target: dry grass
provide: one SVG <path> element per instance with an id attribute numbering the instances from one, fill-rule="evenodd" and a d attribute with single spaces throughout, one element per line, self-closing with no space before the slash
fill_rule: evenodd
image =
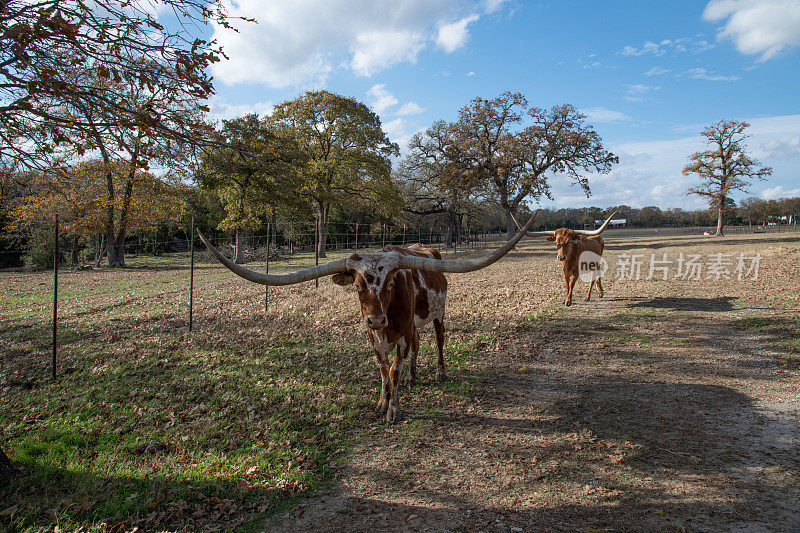
<path id="1" fill-rule="evenodd" d="M 259 528 L 265 523 L 291 530 L 379 529 L 444 530 L 721 530 L 762 528 L 789 531 L 798 528 L 798 335 L 800 234 L 711 237 L 608 233 L 606 254 L 612 264 L 623 253 L 661 254 L 762 253 L 759 280 L 606 280 L 606 298 L 583 302 L 584 285 L 578 282 L 574 307 L 563 308 L 563 285 L 554 252 L 545 241 L 527 242 L 499 263 L 477 273 L 451 276 L 447 315 L 449 382 L 440 386 L 433 381 L 432 332 L 424 332 L 420 386 L 400 393 L 405 423 L 389 427 L 370 415 L 378 379 L 358 319 L 356 295 L 329 282 L 270 290 L 271 312 L 263 312 L 263 290 L 233 277 L 216 265 L 204 264 L 196 274 L 195 332 L 186 332 L 187 271 L 169 259 L 156 268 L 62 274 L 62 376 L 55 384 L 48 381 L 50 277 L 46 274 L 0 274 L 0 338 L 5 346 L 1 362 L 0 444 L 23 468 L 21 479 L 0 491 L 0 525 L 11 529 L 84 528 L 204 529 Z M 166 450 L 136 455 L 130 451 L 145 442 L 166 443 Z"/>

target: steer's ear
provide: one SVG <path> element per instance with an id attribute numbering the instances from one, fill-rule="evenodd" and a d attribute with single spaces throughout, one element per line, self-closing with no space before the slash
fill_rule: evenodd
<path id="1" fill-rule="evenodd" d="M 571 238 L 575 241 L 579 241 L 580 239 L 580 235 L 576 234 L 572 234 Z"/>
<path id="2" fill-rule="evenodd" d="M 556 240 L 555 236 L 551 236 L 553 235 L 547 237 L 548 242 L 549 241 L 551 241 L 551 242 Z"/>
<path id="3" fill-rule="evenodd" d="M 348 272 L 344 273 L 337 273 L 332 275 L 332 281 L 336 284 L 342 286 L 346 286 L 354 283 L 354 278 L 353 274 Z"/>

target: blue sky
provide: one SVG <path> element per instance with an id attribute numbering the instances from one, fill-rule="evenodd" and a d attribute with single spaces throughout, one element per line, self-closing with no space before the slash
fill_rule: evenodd
<path id="1" fill-rule="evenodd" d="M 695 178 L 680 175 L 689 154 L 703 148 L 700 129 L 724 117 L 751 122 L 750 152 L 775 170 L 770 180 L 753 184 L 752 194 L 766 198 L 800 196 L 800 0 L 733 0 L 649 2 L 542 2 L 506 0 L 328 0 L 241 0 L 230 5 L 230 14 L 256 18 L 259 24 L 238 23 L 239 34 L 217 28 L 214 34 L 231 59 L 214 67 L 217 92 L 211 111 L 219 119 L 251 112 L 268 113 L 273 104 L 296 97 L 305 90 L 323 88 L 362 100 L 378 112 L 389 136 L 404 148 L 410 136 L 440 119 L 455 121 L 459 109 L 476 96 L 491 98 L 507 90 L 522 92 L 531 104 L 542 108 L 568 102 L 583 111 L 611 150 L 619 155 L 622 163 L 609 175 L 590 177 L 592 196 L 587 198 L 563 176 L 550 176 L 555 200 L 542 205 L 561 207 L 625 205 L 695 208 L 703 207 L 702 200 L 682 194 Z"/>

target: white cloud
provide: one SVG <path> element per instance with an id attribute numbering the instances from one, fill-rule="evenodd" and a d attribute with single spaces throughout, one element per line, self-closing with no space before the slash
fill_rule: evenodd
<path id="1" fill-rule="evenodd" d="M 609 149 L 620 157 L 620 162 L 608 175 L 592 174 L 588 178 L 593 193 L 588 199 L 563 176 L 550 177 L 556 206 L 561 207 L 600 206 L 624 204 L 639 208 L 648 205 L 656 205 L 662 208 L 675 207 L 694 209 L 707 207 L 702 198 L 685 194 L 688 187 L 697 182 L 697 175 L 683 176 L 682 171 L 692 153 L 708 149 L 704 138 L 698 134 L 704 125 L 688 126 L 680 130 L 693 130 L 693 135 L 676 139 L 610 144 Z M 769 150 L 800 143 L 800 114 L 743 119 L 751 124 L 747 131 L 750 137 L 747 141 L 748 151 L 766 165 L 772 167 L 773 173 L 766 182 L 756 181 L 750 189 L 755 193 L 765 186 L 770 186 L 758 194 L 763 198 L 791 197 L 800 195 L 797 185 L 796 172 L 799 154 L 787 159 L 774 159 Z M 737 193 L 734 198 L 737 202 L 753 193 Z"/>
<path id="2" fill-rule="evenodd" d="M 484 5 L 484 9 L 485 13 L 490 14 L 495 12 L 500 9 L 507 0 L 485 0 Z"/>
<path id="3" fill-rule="evenodd" d="M 477 74 L 473 71 L 471 71 L 467 73 L 466 76 L 469 77 L 475 76 Z"/>
<path id="4" fill-rule="evenodd" d="M 712 0 L 706 7 L 703 13 L 703 19 L 712 22 L 725 21 L 725 25 L 719 29 L 717 36 L 720 40 L 730 39 L 734 42 L 738 51 L 744 54 L 751 55 L 760 54 L 759 61 L 769 60 L 777 54 L 791 47 L 800 45 L 800 3 L 796 0 Z"/>
<path id="5" fill-rule="evenodd" d="M 656 66 L 649 69 L 646 73 L 645 71 L 644 75 L 649 77 L 652 76 L 658 76 L 671 72 L 671 70 Z"/>
<path id="6" fill-rule="evenodd" d="M 710 81 L 733 81 L 741 79 L 741 76 L 735 75 L 728 76 L 716 74 L 715 73 L 704 68 L 691 68 L 678 75 L 678 77 L 686 76 L 692 79 L 698 79 Z"/>
<path id="7" fill-rule="evenodd" d="M 271 114 L 275 105 L 271 102 L 260 102 L 253 104 L 231 104 L 215 98 L 210 101 L 210 111 L 208 114 L 212 120 L 226 120 L 241 117 L 254 112 L 260 116 Z"/>
<path id="8" fill-rule="evenodd" d="M 264 83 L 274 87 L 300 86 L 320 88 L 335 69 L 349 68 L 359 76 L 370 76 L 381 70 L 403 62 L 415 62 L 419 54 L 433 42 L 448 53 L 464 45 L 468 37 L 469 25 L 479 19 L 477 12 L 489 13 L 502 7 L 503 1 L 443 0 L 435 2 L 424 0 L 341 0 L 334 2 L 327 0 L 224 0 L 230 17 L 247 17 L 256 19 L 258 24 L 234 21 L 238 32 L 215 25 L 213 37 L 222 46 L 230 59 L 213 65 L 213 75 L 226 84 L 250 82 Z"/>
<path id="9" fill-rule="evenodd" d="M 399 102 L 395 96 L 387 90 L 385 84 L 376 84 L 367 91 L 367 94 L 371 101 L 371 106 L 375 112 L 380 115 L 383 114 L 386 109 L 395 105 Z"/>
<path id="10" fill-rule="evenodd" d="M 357 35 L 351 63 L 352 70 L 358 75 L 367 77 L 392 65 L 403 62 L 415 63 L 417 55 L 425 47 L 425 39 L 421 33 L 410 31 L 375 31 Z"/>
<path id="11" fill-rule="evenodd" d="M 771 139 L 761 144 L 761 148 L 767 155 L 770 159 L 790 159 L 800 156 L 800 136 L 796 136 L 785 141 L 777 139 Z"/>
<path id="12" fill-rule="evenodd" d="M 689 52 L 698 53 L 713 48 L 713 45 L 702 39 L 684 37 L 676 39 L 665 39 L 657 43 L 652 41 L 647 41 L 639 48 L 629 45 L 627 45 L 617 52 L 618 55 L 631 56 L 642 56 L 647 54 L 651 54 L 655 56 L 662 56 L 668 53 L 680 53 Z"/>
<path id="13" fill-rule="evenodd" d="M 423 108 L 414 102 L 408 102 L 403 104 L 397 112 L 397 114 L 401 116 L 407 115 L 420 114 L 425 110 Z"/>
<path id="14" fill-rule="evenodd" d="M 580 109 L 581 113 L 585 114 L 590 121 L 598 123 L 603 123 L 625 121 L 633 121 L 633 118 L 624 113 L 601 107 L 594 108 Z"/>
<path id="15" fill-rule="evenodd" d="M 649 93 L 660 89 L 660 87 L 641 84 L 626 84 L 626 93 L 625 99 L 629 101 L 644 101 Z"/>
<path id="16" fill-rule="evenodd" d="M 785 190 L 784 187 L 779 185 L 774 187 L 768 188 L 762 191 L 759 195 L 761 198 L 767 200 L 785 198 L 791 198 L 800 196 L 800 188 L 797 188 L 789 190 Z"/>
<path id="17" fill-rule="evenodd" d="M 436 44 L 447 53 L 451 53 L 465 45 L 468 37 L 468 25 L 478 20 L 478 15 L 470 15 L 454 22 L 446 24 L 441 24 L 438 28 L 436 39 Z"/>

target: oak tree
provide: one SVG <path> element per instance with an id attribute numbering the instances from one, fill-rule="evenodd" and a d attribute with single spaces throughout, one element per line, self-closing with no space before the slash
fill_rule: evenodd
<path id="1" fill-rule="evenodd" d="M 200 37 L 203 27 L 212 24 L 230 27 L 222 3 L 202 0 L 124 0 L 5 0 L 0 3 L 0 160 L 14 160 L 28 167 L 50 168 L 49 155 L 60 147 L 69 146 L 80 152 L 96 149 L 93 131 L 99 124 L 84 119 L 73 111 L 87 108 L 104 109 L 103 123 L 145 132 L 151 137 L 160 137 L 193 144 L 202 137 L 205 126 L 198 115 L 174 114 L 169 107 L 170 99 L 155 100 L 144 106 L 118 92 L 118 84 L 134 85 L 151 93 L 169 94 L 172 101 L 204 100 L 213 94 L 212 79 L 206 67 L 222 58 L 222 50 L 214 43 Z M 95 72 L 94 76 L 75 76 L 75 70 Z"/>
<path id="2" fill-rule="evenodd" d="M 465 155 L 464 161 L 468 164 L 468 175 L 474 184 L 481 184 L 505 211 L 508 238 L 516 232 L 513 216 L 524 201 L 551 195 L 547 175 L 565 173 L 575 183 L 579 184 L 588 196 L 591 192 L 584 172 L 608 173 L 619 158 L 604 148 L 600 136 L 583 120 L 587 117 L 568 104 L 553 107 L 549 110 L 528 106 L 528 102 L 521 93 L 506 92 L 491 100 L 476 98 L 459 111 L 459 120 L 453 125 L 454 141 Z"/>
<path id="3" fill-rule="evenodd" d="M 717 212 L 717 236 L 723 236 L 723 216 L 731 206 L 731 192 L 736 191 L 747 192 L 753 178 L 763 180 L 772 173 L 772 168 L 763 166 L 747 154 L 744 142 L 748 136 L 744 131 L 750 126 L 747 122 L 731 120 L 722 120 L 705 128 L 701 133 L 710 149 L 692 154 L 689 158 L 689 162 L 682 171 L 683 175 L 696 174 L 700 177 L 700 183 L 689 188 L 687 193 L 700 196 L 706 199 L 710 208 Z"/>
<path id="4" fill-rule="evenodd" d="M 304 193 L 313 204 L 316 211 L 319 236 L 319 257 L 325 257 L 327 230 L 331 205 L 335 202 L 343 203 L 355 200 L 370 201 L 377 205 L 390 203 L 399 197 L 392 182 L 390 157 L 399 153 L 397 145 L 391 142 L 383 131 L 379 117 L 362 102 L 327 91 L 322 90 L 307 92 L 295 99 L 278 104 L 268 119 L 272 123 L 293 131 L 304 161 L 298 170 Z"/>
<path id="5" fill-rule="evenodd" d="M 279 207 L 297 204 L 300 193 L 300 185 L 297 170 L 300 164 L 300 154 L 291 132 L 280 130 L 263 121 L 254 113 L 242 117 L 224 121 L 216 133 L 213 147 L 203 154 L 197 178 L 202 188 L 215 191 L 222 201 L 227 216 L 219 224 L 218 229 L 235 232 L 235 262 L 243 262 L 241 234 L 245 230 L 258 228 L 262 215 L 273 215 Z"/>

